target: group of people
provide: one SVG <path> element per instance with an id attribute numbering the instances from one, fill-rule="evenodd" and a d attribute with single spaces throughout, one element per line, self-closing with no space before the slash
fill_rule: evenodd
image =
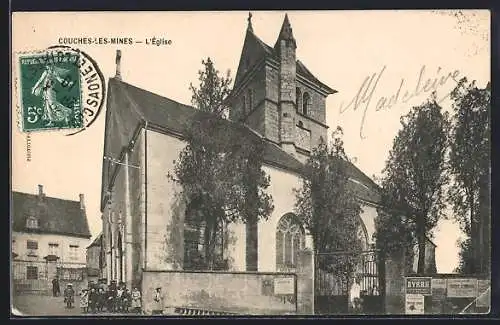
<path id="1" fill-rule="evenodd" d="M 79 305 L 83 313 L 95 313 L 104 311 L 109 312 L 126 313 L 133 312 L 138 314 L 142 314 L 142 298 L 140 290 L 135 286 L 131 292 L 123 281 L 118 284 L 114 280 L 108 285 L 106 279 L 100 279 L 98 283 L 90 282 L 87 288 L 83 288 L 79 294 Z M 71 283 L 69 283 L 64 291 L 64 301 L 67 308 L 73 308 L 75 292 Z"/>

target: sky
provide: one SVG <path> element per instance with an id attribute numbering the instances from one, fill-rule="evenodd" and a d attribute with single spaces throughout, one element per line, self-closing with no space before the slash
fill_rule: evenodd
<path id="1" fill-rule="evenodd" d="M 393 11 L 289 11 L 288 15 L 297 44 L 297 57 L 323 82 L 339 92 L 326 98 L 327 123 L 333 130 L 337 125 L 343 127 L 345 148 L 358 167 L 369 176 L 380 176 L 393 141 L 400 127 L 400 118 L 429 97 L 431 90 L 423 87 L 430 78 L 429 84 L 436 84 L 435 90 L 443 108 L 449 111 L 451 102 L 446 98 L 457 80 L 464 76 L 484 87 L 490 79 L 490 16 L 488 11 Z M 142 42 L 131 45 L 80 45 L 76 46 L 93 58 L 107 80 L 115 75 L 115 55 L 117 48 L 122 51 L 121 70 L 122 78 L 126 82 L 185 104 L 191 104 L 190 82 L 196 85 L 202 58 L 210 57 L 221 72 L 229 70 L 234 79 L 238 65 L 247 26 L 248 12 L 234 11 L 230 12 L 161 12 L 13 13 L 12 45 L 13 57 L 22 52 L 39 51 L 59 43 L 60 39 L 78 37 L 129 37 Z M 36 194 L 38 184 L 43 184 L 47 196 L 78 200 L 79 193 L 84 193 L 91 232 L 94 237 L 100 232 L 101 224 L 99 207 L 104 134 L 105 106 L 93 125 L 77 135 L 67 136 L 62 130 L 31 133 L 31 162 L 26 159 L 27 138 L 18 125 L 17 106 L 19 96 L 13 92 L 12 124 L 12 190 Z M 434 232 L 438 273 L 452 272 L 458 261 L 456 242 L 462 235 L 450 212 L 448 220 L 440 221 Z M 253 32 L 268 45 L 274 45 L 285 15 L 284 11 L 254 11 L 252 17 Z M 154 37 L 171 41 L 171 45 L 147 45 L 146 40 Z M 15 71 L 12 84 L 16 85 Z"/>

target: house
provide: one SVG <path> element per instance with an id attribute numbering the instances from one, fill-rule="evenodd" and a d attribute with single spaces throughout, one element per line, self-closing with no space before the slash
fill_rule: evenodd
<path id="1" fill-rule="evenodd" d="M 83 194 L 79 194 L 79 200 L 75 201 L 46 196 L 43 190 L 43 186 L 39 185 L 37 194 L 24 193 L 13 191 L 12 196 L 12 236 L 12 253 L 12 277 L 15 287 L 21 290 L 42 290 L 57 274 L 62 281 L 81 281 L 86 264 L 85 255 L 85 249 L 88 245 L 91 237 L 88 224 Z"/>
<path id="2" fill-rule="evenodd" d="M 203 250 L 200 232 L 190 221 L 189 203 L 182 197 L 180 187 L 166 176 L 174 170 L 174 161 L 185 146 L 184 133 L 188 124 L 208 116 L 203 112 L 140 88 L 121 80 L 120 67 L 121 53 L 117 53 L 117 75 L 109 80 L 105 127 L 102 175 L 101 207 L 103 226 L 103 246 L 106 255 L 104 271 L 107 278 L 126 282 L 128 286 L 141 283 L 142 272 L 146 270 L 159 271 L 184 270 L 191 268 L 193 257 Z M 227 268 L 232 271 L 256 271 L 263 272 L 294 271 L 299 250 L 312 248 L 312 238 L 293 214 L 295 197 L 293 190 L 301 186 L 301 171 L 311 150 L 321 138 L 326 139 L 328 127 L 326 123 L 326 98 L 337 91 L 323 83 L 296 57 L 296 43 L 289 20 L 286 15 L 274 47 L 267 45 L 254 34 L 252 25 L 249 21 L 233 89 L 228 101 L 231 107 L 229 120 L 221 122 L 223 127 L 232 128 L 243 137 L 248 137 L 265 144 L 263 169 L 272 180 L 268 192 L 272 195 L 275 208 L 268 220 L 252 224 L 234 223 L 225 226 L 225 236 L 219 252 L 228 260 Z M 362 207 L 359 234 L 367 254 L 371 256 L 372 274 L 366 273 L 370 280 L 361 285 L 376 286 L 377 277 L 372 248 L 377 212 L 381 199 L 378 186 L 351 162 L 341 162 L 346 164 L 350 179 L 350 185 Z"/>
<path id="3" fill-rule="evenodd" d="M 103 256 L 102 243 L 102 232 L 92 242 L 86 249 L 86 260 L 87 274 L 90 280 L 96 280 L 103 277 L 102 271 L 102 260 Z"/>

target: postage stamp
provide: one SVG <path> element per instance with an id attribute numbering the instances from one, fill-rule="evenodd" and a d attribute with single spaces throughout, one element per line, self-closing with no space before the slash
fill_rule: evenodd
<path id="1" fill-rule="evenodd" d="M 17 86 L 19 90 L 18 110 L 21 130 L 25 132 L 60 129 L 72 129 L 74 134 L 84 129 L 93 123 L 101 109 L 104 99 L 104 80 L 101 72 L 93 60 L 81 51 L 67 47 L 58 46 L 34 53 L 21 53 L 18 58 L 18 74 Z"/>

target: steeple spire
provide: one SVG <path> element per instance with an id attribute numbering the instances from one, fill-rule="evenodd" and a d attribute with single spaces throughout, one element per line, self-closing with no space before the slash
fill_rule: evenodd
<path id="1" fill-rule="evenodd" d="M 253 32 L 252 22 L 251 21 L 252 17 L 252 13 L 250 12 L 249 12 L 247 20 L 248 20 L 248 24 L 247 29 L 248 31 Z"/>
<path id="2" fill-rule="evenodd" d="M 293 34 L 292 28 L 287 14 L 285 14 L 284 20 L 278 37 L 277 44 L 278 45 L 279 44 L 281 40 L 285 40 L 287 44 L 292 44 L 295 48 L 296 46 L 296 42 L 294 37 Z"/>

